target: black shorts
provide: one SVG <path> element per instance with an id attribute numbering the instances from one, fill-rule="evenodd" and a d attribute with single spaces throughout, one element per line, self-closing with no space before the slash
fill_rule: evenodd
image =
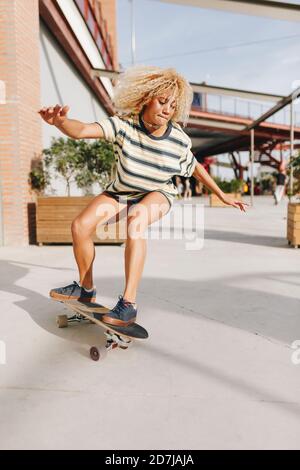
<path id="1" fill-rule="evenodd" d="M 103 193 L 114 198 L 117 201 L 121 203 L 126 203 L 129 207 L 141 201 L 145 196 L 151 192 L 155 192 L 154 191 L 150 191 L 145 193 L 123 192 L 118 192 L 106 191 L 106 189 Z M 165 194 L 166 193 L 160 190 L 156 190 L 162 193 L 165 197 L 167 200 L 169 204 L 169 209 L 167 213 L 171 210 L 172 206 L 172 199 Z M 136 197 L 133 195 L 137 194 L 137 196 Z"/>

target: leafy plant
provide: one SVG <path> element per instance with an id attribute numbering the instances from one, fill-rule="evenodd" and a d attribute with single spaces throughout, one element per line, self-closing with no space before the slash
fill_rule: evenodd
<path id="1" fill-rule="evenodd" d="M 86 194 L 90 192 L 91 185 L 96 182 L 102 185 L 106 184 L 110 178 L 115 159 L 112 145 L 102 140 L 96 140 L 91 143 L 84 140 L 76 140 L 69 138 L 52 138 L 51 145 L 48 149 L 43 150 L 45 170 L 48 174 L 52 171 L 55 175 L 59 175 L 65 180 L 67 195 L 70 196 L 70 188 L 71 182 L 76 182 L 77 186 L 85 191 Z"/>
<path id="2" fill-rule="evenodd" d="M 287 193 L 289 197 L 294 196 L 292 195 L 300 194 L 300 152 L 298 152 L 298 154 L 292 161 L 288 166 L 289 174 L 292 166 L 293 170 L 293 192 L 291 193 L 289 189 L 288 189 Z"/>
<path id="3" fill-rule="evenodd" d="M 262 172 L 260 176 L 260 186 L 263 194 L 270 193 L 272 193 L 275 182 L 275 174 L 277 173 L 272 173 Z"/>
<path id="4" fill-rule="evenodd" d="M 79 172 L 75 175 L 75 180 L 78 187 L 88 192 L 92 184 L 97 182 L 102 186 L 107 184 L 111 176 L 111 174 L 115 164 L 115 160 L 113 148 L 111 144 L 105 141 L 98 140 L 88 144 L 86 141 L 81 141 L 80 149 L 81 161 L 78 166 Z"/>
<path id="5" fill-rule="evenodd" d="M 230 188 L 231 188 L 230 192 L 235 193 L 241 193 L 243 189 L 243 184 L 244 184 L 243 180 L 239 179 L 232 179 L 230 183 Z"/>
<path id="6" fill-rule="evenodd" d="M 229 181 L 225 180 L 222 180 L 222 179 L 218 177 L 214 177 L 214 180 L 216 183 L 224 193 L 235 193 L 242 192 L 243 184 L 243 180 L 237 179 L 233 179 Z"/>
<path id="7" fill-rule="evenodd" d="M 50 177 L 48 171 L 45 169 L 43 160 L 39 157 L 37 157 L 31 161 L 31 170 L 29 174 L 29 179 L 28 181 L 30 185 L 32 190 L 39 194 L 43 193 L 45 189 L 48 185 L 50 181 Z"/>

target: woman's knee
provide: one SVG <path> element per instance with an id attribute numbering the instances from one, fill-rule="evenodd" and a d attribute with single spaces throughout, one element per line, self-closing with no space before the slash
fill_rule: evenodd
<path id="1" fill-rule="evenodd" d="M 71 230 L 73 238 L 83 238 L 90 235 L 91 230 L 87 223 L 80 217 L 76 217 L 73 221 L 71 225 Z"/>
<path id="2" fill-rule="evenodd" d="M 147 220 L 143 214 L 143 216 L 139 214 L 137 215 L 132 215 L 127 217 L 127 237 L 133 239 L 143 238 L 146 230 L 148 226 Z"/>

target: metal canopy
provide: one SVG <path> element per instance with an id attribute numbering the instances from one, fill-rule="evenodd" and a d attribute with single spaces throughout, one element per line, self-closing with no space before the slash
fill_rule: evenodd
<path id="1" fill-rule="evenodd" d="M 234 131 L 239 131 L 240 135 L 234 135 L 229 138 L 227 134 L 223 134 L 223 142 L 220 137 L 218 141 L 202 142 L 202 145 L 198 145 L 195 149 L 197 157 L 216 155 L 235 150 L 246 150 L 249 145 L 249 140 L 250 136 L 249 131 L 252 129 L 258 129 L 257 140 L 263 142 L 267 139 L 259 133 L 263 130 L 261 126 L 267 119 L 289 104 L 300 96 L 300 87 L 299 87 L 289 95 L 283 98 L 265 113 L 257 119 L 251 122 L 251 124 L 245 126 L 241 125 L 238 129 L 238 124 L 224 123 L 223 124 L 216 122 L 209 124 L 213 127 L 217 127 Z M 198 134 L 199 138 L 201 134 L 201 130 L 196 130 L 192 133 L 190 130 L 194 125 L 196 128 L 197 118 L 190 118 L 189 123 L 190 127 L 186 129 L 190 136 Z M 283 131 L 279 132 L 279 129 L 274 129 L 274 133 L 273 136 L 278 133 L 278 139 L 287 140 L 289 137 L 288 133 Z M 204 120 L 198 120 L 199 124 L 207 128 L 209 123 Z M 270 129 L 270 139 L 273 137 Z M 297 138 L 299 138 L 299 133 L 297 130 Z"/>

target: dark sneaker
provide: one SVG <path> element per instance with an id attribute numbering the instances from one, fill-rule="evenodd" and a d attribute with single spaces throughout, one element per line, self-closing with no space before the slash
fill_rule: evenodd
<path id="1" fill-rule="evenodd" d="M 103 315 L 102 320 L 105 323 L 117 326 L 127 326 L 135 322 L 137 314 L 137 310 L 132 303 L 125 300 L 122 295 L 119 295 L 119 299 L 116 305 L 113 309 L 108 311 L 107 313 Z"/>
<path id="2" fill-rule="evenodd" d="M 83 302 L 96 302 L 96 289 L 90 292 L 88 292 L 75 281 L 73 283 L 64 287 L 52 289 L 49 294 L 49 296 L 57 300 L 63 300 L 61 301 L 70 300 L 77 300 Z"/>

